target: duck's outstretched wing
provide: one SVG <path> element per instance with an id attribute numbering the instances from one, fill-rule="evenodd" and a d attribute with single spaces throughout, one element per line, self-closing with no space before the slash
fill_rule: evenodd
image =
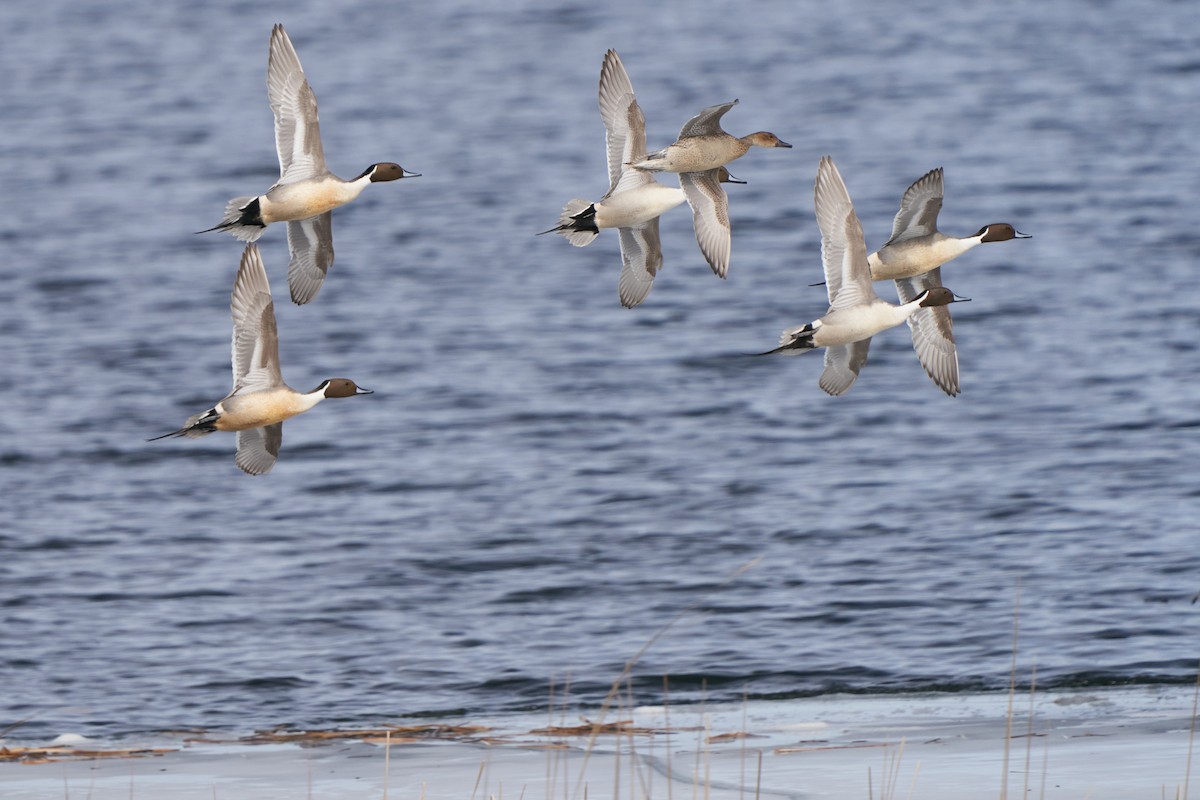
<path id="1" fill-rule="evenodd" d="M 679 134 L 680 139 L 689 137 L 714 134 L 723 132 L 720 123 L 721 117 L 740 101 L 736 99 L 730 102 L 709 107 L 703 110 L 684 124 Z"/>
<path id="2" fill-rule="evenodd" d="M 279 362 L 277 330 L 271 293 L 265 269 L 257 245 L 250 243 L 244 249 L 231 297 L 231 313 L 233 324 L 231 355 L 233 374 L 233 389 L 230 395 L 277 387 L 283 383 Z"/>
<path id="3" fill-rule="evenodd" d="M 727 277 L 731 248 L 731 235 L 728 208 L 728 198 L 719 181 L 721 167 L 705 172 L 679 174 L 680 183 L 692 211 L 696 239 L 700 249 L 715 274 L 722 278 Z"/>
<path id="4" fill-rule="evenodd" d="M 632 308 L 642 303 L 650 291 L 655 277 L 663 262 L 659 231 L 659 218 L 654 218 L 638 226 L 618 228 L 623 265 L 618 284 L 619 297 L 623 306 Z"/>
<path id="5" fill-rule="evenodd" d="M 840 173 L 830 157 L 825 155 L 820 161 L 814 189 L 814 204 L 816 217 L 822 236 L 822 256 L 825 281 L 831 309 L 840 309 L 866 304 L 877 298 L 871 279 L 862 227 Z"/>
<path id="6" fill-rule="evenodd" d="M 944 192 L 943 169 L 939 167 L 927 173 L 909 186 L 902 197 L 899 210 L 894 219 L 891 237 L 884 246 L 909 239 L 928 235 L 937 231 L 937 220 L 943 201 Z"/>
<path id="7" fill-rule="evenodd" d="M 870 338 L 851 343 L 827 347 L 824 360 L 824 370 L 819 380 L 819 386 L 830 395 L 837 396 L 849 390 L 857 378 L 863 365 L 867 362 Z"/>
<path id="8" fill-rule="evenodd" d="M 269 472 L 276 462 L 282 440 L 282 422 L 261 427 L 237 431 L 237 443 L 236 462 L 239 468 L 251 475 L 260 475 Z"/>
<path id="9" fill-rule="evenodd" d="M 960 392 L 959 367 L 950 311 L 948 306 L 920 307 L 907 321 L 911 330 L 914 348 L 924 369 L 933 382 L 950 396 L 957 396 Z M 895 280 L 900 302 L 906 304 L 928 289 L 942 286 L 939 267 L 917 276 Z"/>
<path id="10" fill-rule="evenodd" d="M 270 39 L 267 79 L 268 98 L 274 115 L 277 152 L 280 164 L 280 184 L 293 183 L 324 174 L 328 171 L 323 153 L 318 118 L 317 102 L 306 78 L 298 56 L 283 26 L 276 24 L 273 29 Z"/>
<path id="11" fill-rule="evenodd" d="M 289 289 L 293 302 L 300 306 L 310 302 L 320 291 L 327 273 L 334 260 L 334 252 L 332 238 L 332 213 L 328 211 L 314 217 L 288 222 L 288 239 L 290 255 L 288 274 Z"/>

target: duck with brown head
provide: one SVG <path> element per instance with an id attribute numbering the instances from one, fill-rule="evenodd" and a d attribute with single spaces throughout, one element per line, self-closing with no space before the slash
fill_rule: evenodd
<path id="1" fill-rule="evenodd" d="M 601 118 L 606 130 L 606 146 L 610 183 L 608 192 L 597 202 L 574 198 L 563 207 L 558 226 L 540 233 L 561 233 L 573 246 L 588 246 L 604 228 L 618 229 L 623 266 L 618 283 L 618 295 L 623 307 L 635 307 L 644 301 L 663 262 L 658 217 L 689 199 L 684 189 L 661 185 L 651 173 L 632 168 L 629 162 L 641 159 L 646 153 L 645 121 L 627 73 L 617 53 L 609 49 L 603 60 L 600 75 L 598 97 Z M 711 179 L 715 182 L 741 183 L 722 167 Z M 700 218 L 696 217 L 697 239 L 704 248 Z M 717 187 L 705 190 L 724 198 L 724 191 Z M 727 218 L 724 235 L 728 238 Z"/>
<path id="2" fill-rule="evenodd" d="M 336 398 L 367 394 L 373 394 L 374 392 L 359 386 L 352 380 L 342 378 L 333 378 L 325 381 L 314 391 L 323 390 L 324 396 L 328 398 Z"/>
<path id="3" fill-rule="evenodd" d="M 970 237 L 952 237 L 938 231 L 937 220 L 943 203 L 944 187 L 943 169 L 938 167 L 913 182 L 904 193 L 894 220 L 891 238 L 877 251 L 868 256 L 872 280 L 894 280 L 901 303 L 910 302 L 922 292 L 943 285 L 939 267 L 983 243 L 1032 238 L 1005 222 L 986 225 Z M 950 395 L 960 393 L 960 382 L 951 315 L 947 307 L 923 309 L 908 319 L 913 341 L 924 368 L 934 382 Z"/>
<path id="4" fill-rule="evenodd" d="M 1032 235 L 1019 232 L 1011 225 L 1007 223 L 995 223 L 982 227 L 975 235 L 980 238 L 980 243 L 1007 241 L 1015 238 L 1017 239 L 1032 238 Z"/>
<path id="5" fill-rule="evenodd" d="M 291 259 L 288 273 L 291 298 L 298 305 L 311 301 L 320 290 L 335 256 L 332 243 L 331 210 L 355 200 L 368 184 L 420 176 L 390 161 L 373 164 L 349 182 L 333 174 L 326 165 L 320 134 L 316 101 L 296 52 L 282 25 L 275 25 L 270 38 L 267 78 L 268 97 L 275 119 L 276 148 L 280 166 L 280 179 L 262 195 L 238 197 L 228 201 L 222 221 L 205 232 L 223 229 L 244 242 L 255 242 L 272 222 L 287 222 Z"/>
<path id="6" fill-rule="evenodd" d="M 649 172 L 674 172 L 679 174 L 680 185 L 692 209 L 696 239 L 701 251 L 714 273 L 723 279 L 727 276 L 731 252 L 731 236 L 727 195 L 720 185 L 720 172 L 726 164 L 741 157 L 752 147 L 792 148 L 775 134 L 765 131 L 758 131 L 742 137 L 733 137 L 720 127 L 720 118 L 739 102 L 735 101 L 710 107 L 694 117 L 683 126 L 676 142 L 663 149 L 628 162 L 634 169 Z"/>
<path id="7" fill-rule="evenodd" d="M 151 439 L 186 436 L 196 438 L 218 431 L 237 432 L 237 465 L 248 474 L 265 474 L 274 466 L 281 445 L 283 421 L 311 409 L 325 398 L 340 398 L 373 393 L 347 378 L 327 379 L 309 393 L 295 391 L 283 381 L 279 361 L 277 330 L 269 284 L 257 246 L 248 243 L 243 254 L 231 298 L 231 311 L 233 323 L 232 354 L 234 383 L 231 392 L 213 407 L 188 418 L 180 429 Z"/>
<path id="8" fill-rule="evenodd" d="M 683 126 L 675 143 L 631 163 L 634 168 L 651 172 L 663 171 L 681 173 L 707 172 L 741 157 L 752 147 L 785 148 L 793 147 L 768 131 L 758 131 L 742 137 L 734 137 L 720 127 L 720 118 L 740 101 L 736 100 L 710 107 L 702 111 Z"/>
<path id="9" fill-rule="evenodd" d="M 421 177 L 420 173 L 410 172 L 394 162 L 382 162 L 373 164 L 356 177 L 356 181 L 368 176 L 370 182 L 387 182 L 409 177 Z"/>
<path id="10" fill-rule="evenodd" d="M 801 354 L 818 347 L 826 347 L 825 368 L 819 380 L 820 388 L 832 395 L 841 395 L 851 388 L 867 358 L 871 337 L 904 322 L 920 310 L 966 301 L 943 287 L 930 288 L 902 305 L 894 305 L 879 298 L 873 288 L 862 228 L 842 178 L 831 158 L 827 156 L 821 159 L 814 191 L 816 217 L 822 234 L 822 257 L 829 302 L 829 311 L 819 319 L 782 331 L 779 347 L 766 353 Z M 919 352 L 926 343 L 917 342 Z"/>

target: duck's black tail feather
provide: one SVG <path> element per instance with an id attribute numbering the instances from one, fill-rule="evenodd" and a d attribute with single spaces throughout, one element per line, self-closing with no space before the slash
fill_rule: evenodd
<path id="1" fill-rule="evenodd" d="M 788 355 L 799 355 L 815 348 L 813 339 L 816 329 L 811 322 L 804 325 L 786 330 L 781 334 L 779 346 L 773 349 L 756 355 L 768 355 L 780 353 Z"/>
<path id="2" fill-rule="evenodd" d="M 266 225 L 262 218 L 259 197 L 239 197 L 231 200 L 227 203 L 224 216 L 220 224 L 196 233 L 202 233 L 220 230 L 227 231 L 240 240 L 248 242 L 256 241 L 264 232 Z"/>
<path id="3" fill-rule="evenodd" d="M 599 230 L 595 221 L 596 210 L 594 204 L 586 200 L 578 199 L 573 199 L 565 205 L 561 214 L 559 225 L 553 228 L 539 233 L 538 235 L 549 233 L 561 233 L 574 246 L 581 247 L 589 244 L 597 237 Z"/>
<path id="4" fill-rule="evenodd" d="M 217 430 L 216 424 L 220 417 L 219 413 L 213 408 L 189 418 L 180 429 L 145 440 L 154 441 L 171 437 L 182 437 L 197 438 L 211 433 Z"/>

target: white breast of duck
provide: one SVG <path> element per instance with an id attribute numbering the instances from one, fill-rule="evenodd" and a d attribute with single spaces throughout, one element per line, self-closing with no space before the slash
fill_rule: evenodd
<path id="1" fill-rule="evenodd" d="M 908 319 L 919 307 L 918 300 L 899 306 L 877 299 L 871 303 L 832 311 L 813 324 L 816 329 L 812 337 L 813 345 L 820 347 L 850 343 L 869 338 L 883 330 L 898 325 Z"/>
<path id="2" fill-rule="evenodd" d="M 274 186 L 266 195 L 259 198 L 262 221 L 267 224 L 275 222 L 305 219 L 319 215 L 352 201 L 371 183 L 370 173 L 365 173 L 352 181 L 346 181 L 330 174 L 298 182 Z"/>
<path id="3" fill-rule="evenodd" d="M 923 274 L 961 255 L 981 243 L 983 235 L 959 238 L 937 233 L 931 235 L 913 238 L 887 245 L 868 256 L 872 280 L 890 280 L 912 277 Z"/>
<path id="4" fill-rule="evenodd" d="M 647 222 L 680 205 L 686 200 L 682 189 L 670 187 L 654 182 L 644 184 L 634 189 L 616 193 L 606 198 L 596 205 L 595 224 L 600 228 L 632 227 Z"/>
<path id="5" fill-rule="evenodd" d="M 220 431 L 236 431 L 260 427 L 283 421 L 311 409 L 325 397 L 323 385 L 308 393 L 300 393 L 286 386 L 228 397 L 215 407 L 219 417 L 215 426 Z"/>

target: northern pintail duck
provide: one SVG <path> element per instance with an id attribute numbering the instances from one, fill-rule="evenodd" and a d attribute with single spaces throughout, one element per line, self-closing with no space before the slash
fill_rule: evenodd
<path id="1" fill-rule="evenodd" d="M 685 173 L 707 172 L 741 157 L 753 146 L 791 148 L 790 144 L 782 141 L 774 133 L 759 131 L 739 138 L 726 133 L 720 126 L 720 118 L 740 101 L 736 100 L 706 108 L 687 122 L 682 128 L 676 142 L 639 160 L 632 162 L 632 166 L 640 170 Z"/>
<path id="2" fill-rule="evenodd" d="M 659 216 L 687 200 L 683 189 L 663 186 L 648 172 L 632 168 L 629 163 L 646 155 L 645 121 L 627 73 L 616 51 L 606 51 L 601 68 L 598 93 L 600 114 L 606 131 L 606 147 L 610 184 L 608 192 L 597 202 L 575 198 L 563 207 L 558 226 L 540 233 L 560 233 L 575 247 L 590 245 L 602 228 L 617 228 L 619 236 L 623 265 L 618 284 L 619 299 L 624 307 L 634 307 L 644 301 L 663 262 L 659 231 Z M 717 181 L 741 183 L 721 167 Z M 698 241 L 704 225 L 694 211 Z"/>
<path id="3" fill-rule="evenodd" d="M 826 347 L 825 368 L 819 380 L 820 388 L 832 395 L 839 395 L 849 390 L 867 359 L 871 337 L 910 318 L 919 309 L 945 305 L 963 300 L 944 287 L 931 288 L 898 307 L 879 298 L 873 288 L 862 228 L 840 174 L 829 155 L 820 160 L 814 191 L 816 217 L 822 234 L 822 259 L 830 307 L 826 315 L 815 321 L 782 331 L 779 347 L 769 353 L 801 354 L 817 347 Z"/>
<path id="4" fill-rule="evenodd" d="M 952 237 L 937 231 L 937 218 L 942 205 L 944 192 L 943 169 L 939 167 L 927 173 L 909 186 L 902 197 L 890 239 L 877 251 L 867 256 L 873 280 L 894 280 L 901 303 L 907 303 L 926 290 L 942 286 L 940 266 L 982 243 L 1004 241 L 1016 238 L 1032 238 L 1007 223 L 989 224 L 969 237 Z M 959 368 L 950 312 L 946 307 L 922 308 L 908 319 L 915 347 L 925 371 L 938 386 L 952 396 L 960 393 Z"/>
<path id="5" fill-rule="evenodd" d="M 326 165 L 319 129 L 317 104 L 296 52 L 282 25 L 276 24 L 270 38 L 267 78 L 268 97 L 274 115 L 276 144 L 280 167 L 280 179 L 262 195 L 237 197 L 228 202 L 222 222 L 204 232 L 223 229 L 242 241 L 255 242 L 270 223 L 287 221 L 291 258 L 288 275 L 291 298 L 297 304 L 304 304 L 315 298 L 334 259 L 331 226 L 331 210 L 354 200 L 369 184 L 419 176 L 390 161 L 372 164 L 350 182 L 332 174 Z"/>
<path id="6" fill-rule="evenodd" d="M 255 475 L 265 474 L 274 466 L 282 440 L 282 421 L 311 409 L 325 398 L 344 397 L 373 393 L 344 378 L 327 379 L 310 392 L 298 392 L 283 382 L 279 363 L 277 330 L 269 284 L 257 246 L 249 243 L 244 250 L 231 297 L 233 390 L 213 407 L 190 417 L 179 430 L 150 439 L 185 436 L 195 438 L 217 431 L 237 432 L 236 464 L 245 472 Z"/>
<path id="7" fill-rule="evenodd" d="M 734 101 L 705 109 L 683 125 L 676 143 L 630 163 L 636 170 L 678 172 L 680 184 L 692 208 L 696 236 L 701 251 L 715 273 L 723 278 L 727 276 L 731 245 L 728 199 L 720 184 L 720 169 L 726 164 L 741 157 L 753 146 L 791 148 L 771 132 L 759 131 L 740 138 L 730 135 L 720 127 L 720 118 L 739 101 Z"/>

